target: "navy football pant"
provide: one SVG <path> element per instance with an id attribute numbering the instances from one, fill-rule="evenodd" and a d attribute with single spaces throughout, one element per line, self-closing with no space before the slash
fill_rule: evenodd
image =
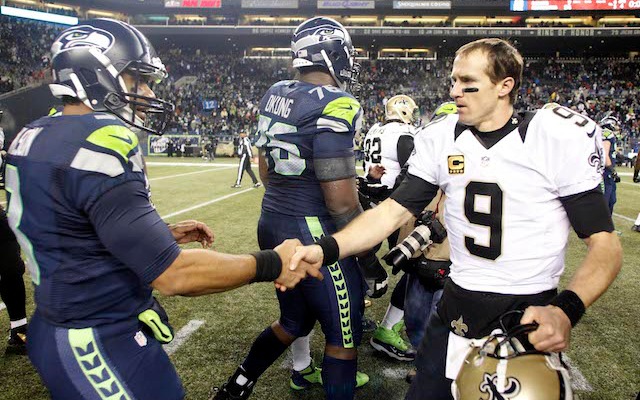
<path id="1" fill-rule="evenodd" d="M 69 329 L 48 324 L 36 309 L 28 329 L 29 335 L 27 346 L 29 357 L 51 394 L 53 400 L 101 400 L 105 399 L 132 400 L 174 400 L 183 399 L 185 394 L 179 378 L 171 362 L 159 342 L 140 331 L 137 320 L 91 328 Z"/>
<path id="2" fill-rule="evenodd" d="M 406 291 L 404 306 L 404 317 L 407 335 L 413 347 L 418 349 L 423 340 L 429 319 L 432 314 L 436 314 L 437 304 L 442 296 L 443 290 L 441 289 L 434 291 L 425 287 L 415 273 L 404 274 L 407 278 Z"/>
<path id="3" fill-rule="evenodd" d="M 614 205 L 617 201 L 616 188 L 616 184 L 613 178 L 609 169 L 605 169 L 603 174 L 604 190 L 604 196 L 608 206 L 611 214 L 613 214 Z"/>
<path id="4" fill-rule="evenodd" d="M 281 314 L 280 323 L 287 333 L 296 337 L 307 336 L 317 321 L 319 321 L 328 344 L 348 348 L 359 346 L 362 335 L 362 315 L 364 304 L 365 283 L 354 258 L 350 257 L 330 266 L 320 268 L 325 280 L 321 281 L 314 278 L 308 278 L 300 282 L 294 289 L 283 292 L 277 291 Z M 295 217 L 272 213 L 262 212 L 258 227 L 258 241 L 261 249 L 272 249 L 288 238 L 299 238 L 304 245 L 311 244 L 322 235 L 335 232 L 335 226 L 330 218 L 310 217 Z"/>
<path id="5" fill-rule="evenodd" d="M 23 277 L 25 270 L 25 266 L 20 254 L 20 247 L 14 235 L 9 226 L 7 217 L 4 209 L 0 206 L 0 297 L 5 304 L 9 315 L 10 321 L 18 321 L 26 318 L 26 299 L 25 288 Z"/>
<path id="6" fill-rule="evenodd" d="M 406 396 L 405 400 L 448 400 L 452 399 L 451 388 L 452 380 L 445 378 L 446 357 L 449 334 L 450 331 L 442 321 L 437 312 L 430 314 L 426 332 L 423 340 L 419 348 L 415 362 L 417 373 Z"/>

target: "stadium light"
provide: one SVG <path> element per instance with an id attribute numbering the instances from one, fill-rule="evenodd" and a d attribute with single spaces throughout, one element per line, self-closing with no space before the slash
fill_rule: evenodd
<path id="1" fill-rule="evenodd" d="M 4 15 L 17 17 L 36 20 L 55 23 L 67 25 L 78 25 L 78 18 L 74 17 L 44 12 L 23 9 L 7 6 L 0 6 L 0 14 Z"/>

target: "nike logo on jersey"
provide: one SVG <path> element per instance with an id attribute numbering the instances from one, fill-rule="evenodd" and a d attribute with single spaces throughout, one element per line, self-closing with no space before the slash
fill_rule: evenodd
<path id="1" fill-rule="evenodd" d="M 349 104 L 348 106 L 339 107 L 342 109 L 349 110 L 353 110 L 353 106 Z"/>
<path id="2" fill-rule="evenodd" d="M 125 137 L 114 135 L 108 135 L 111 137 L 119 139 L 127 143 L 127 144 L 131 145 L 133 144 L 133 140 L 129 137 Z"/>

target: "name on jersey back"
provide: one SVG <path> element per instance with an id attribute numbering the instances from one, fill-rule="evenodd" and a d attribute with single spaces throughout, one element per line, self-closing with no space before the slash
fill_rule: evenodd
<path id="1" fill-rule="evenodd" d="M 287 118 L 291 112 L 291 108 L 294 102 L 294 99 L 284 97 L 275 95 L 271 95 L 265 107 L 265 111 L 269 113 L 275 114 L 284 118 Z"/>

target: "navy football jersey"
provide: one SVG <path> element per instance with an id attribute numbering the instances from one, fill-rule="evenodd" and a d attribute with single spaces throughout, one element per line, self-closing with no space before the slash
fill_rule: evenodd
<path id="1" fill-rule="evenodd" d="M 262 206 L 263 210 L 293 216 L 329 216 L 319 181 L 316 177 L 313 163 L 314 159 L 342 158 L 352 156 L 354 135 L 360 129 L 362 114 L 361 106 L 353 96 L 333 86 L 320 86 L 298 81 L 280 81 L 269 89 L 261 101 L 258 128 L 259 139 L 255 145 L 265 150 L 268 167 L 268 183 Z"/>
<path id="2" fill-rule="evenodd" d="M 100 112 L 83 115 L 64 115 L 42 118 L 26 126 L 17 136 L 10 148 L 7 160 L 6 185 L 9 198 L 8 211 L 9 223 L 22 247 L 34 286 L 37 309 L 50 323 L 71 328 L 94 326 L 129 318 L 148 308 L 152 301 L 150 284 L 175 260 L 180 250 L 168 229 L 150 203 L 146 177 L 136 135 L 114 116 Z M 138 221 L 145 221 L 143 230 Z"/>

